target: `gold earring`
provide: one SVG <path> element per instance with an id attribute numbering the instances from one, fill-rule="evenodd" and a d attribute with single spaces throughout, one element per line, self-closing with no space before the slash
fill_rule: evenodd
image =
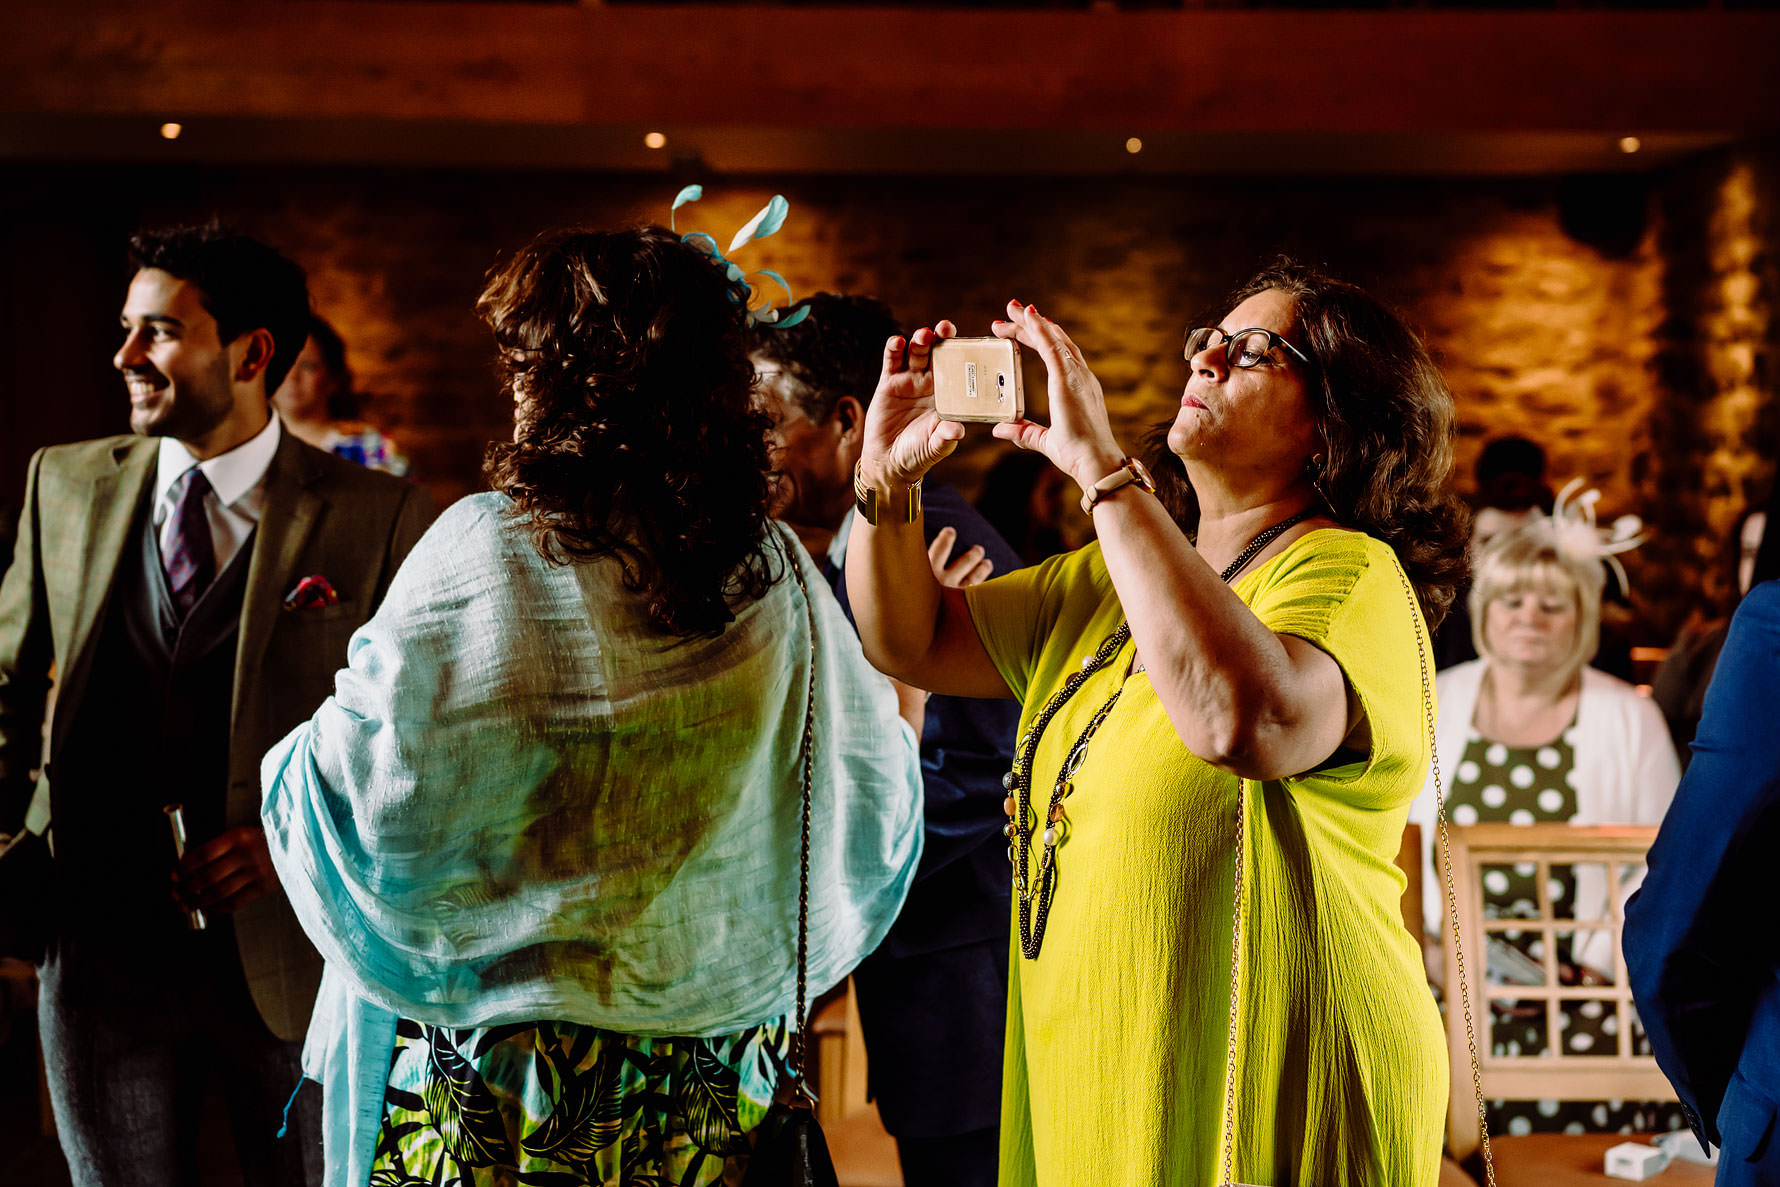
<path id="1" fill-rule="evenodd" d="M 1319 453 L 1311 456 L 1306 462 L 1305 470 L 1314 491 L 1321 500 L 1326 509 L 1333 510 L 1332 504 L 1322 487 L 1321 480 L 1323 475 L 1324 457 Z"/>

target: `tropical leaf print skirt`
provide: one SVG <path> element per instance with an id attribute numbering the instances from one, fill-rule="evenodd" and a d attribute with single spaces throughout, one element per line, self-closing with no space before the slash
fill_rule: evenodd
<path id="1" fill-rule="evenodd" d="M 445 1029 L 402 1019 L 398 1028 L 370 1187 L 702 1187 L 739 1182 L 750 1147 L 749 1136 L 765 1117 L 783 1066 L 788 1037 L 785 1021 L 714 1038 L 642 1038 L 569 1023 L 533 1023 L 474 1029 Z"/>

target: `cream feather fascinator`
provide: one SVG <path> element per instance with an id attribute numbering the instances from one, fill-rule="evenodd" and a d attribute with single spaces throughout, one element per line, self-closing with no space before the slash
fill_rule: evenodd
<path id="1" fill-rule="evenodd" d="M 1543 533 L 1558 551 L 1570 560 L 1599 563 L 1613 573 L 1622 591 L 1629 593 L 1629 580 L 1618 555 L 1639 546 L 1646 539 L 1641 519 L 1634 515 L 1623 515 L 1606 528 L 1598 526 L 1596 506 L 1602 494 L 1597 488 L 1583 489 L 1585 480 L 1579 476 L 1568 482 L 1557 495 L 1552 513 L 1527 525 L 1527 530 Z"/>

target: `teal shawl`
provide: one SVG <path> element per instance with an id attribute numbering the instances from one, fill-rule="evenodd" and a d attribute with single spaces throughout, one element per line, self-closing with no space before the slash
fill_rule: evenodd
<path id="1" fill-rule="evenodd" d="M 783 526 L 771 525 L 769 544 L 804 572 L 811 608 L 789 573 L 715 639 L 681 640 L 653 633 L 614 560 L 558 566 L 543 561 L 499 494 L 465 498 L 440 517 L 403 565 L 377 614 L 354 635 L 333 697 L 265 757 L 263 818 L 275 865 L 299 920 L 329 965 L 305 1055 L 305 1070 L 328 1085 L 329 1145 L 366 1146 L 396 1015 L 452 1027 L 560 1019 L 640 1035 L 721 1035 L 788 1013 L 793 987 L 800 800 L 799 755 L 814 610 L 816 667 L 809 954 L 811 996 L 841 980 L 881 939 L 897 914 L 921 854 L 922 810 L 917 748 L 886 679 L 867 666 L 855 635 L 808 556 Z"/>

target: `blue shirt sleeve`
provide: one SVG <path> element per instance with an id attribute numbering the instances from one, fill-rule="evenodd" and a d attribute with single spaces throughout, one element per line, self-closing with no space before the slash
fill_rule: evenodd
<path id="1" fill-rule="evenodd" d="M 1720 1143 L 1716 1121 L 1727 1087 L 1740 1067 L 1757 1082 L 1773 1084 L 1780 1076 L 1780 932 L 1761 917 L 1775 893 L 1774 854 L 1780 850 L 1780 732 L 1774 728 L 1774 692 L 1780 685 L 1780 581 L 1753 588 L 1736 612 L 1708 692 L 1691 762 L 1649 855 L 1647 878 L 1627 907 L 1623 942 L 1631 988 L 1658 1063 L 1672 1082 L 1703 1140 Z"/>
<path id="2" fill-rule="evenodd" d="M 935 695 L 928 700 L 920 753 L 925 801 L 925 845 L 913 888 L 884 946 L 897 955 L 936 950 L 1004 935 L 1008 924 L 1011 881 L 1005 855 L 1002 775 L 1011 769 L 1020 705 L 1011 699 L 977 699 Z M 1017 553 L 954 487 L 934 485 L 923 491 L 924 534 L 930 542 L 947 525 L 958 533 L 953 556 L 980 544 L 999 575 L 1024 567 Z M 852 620 L 843 574 L 837 570 L 829 577 L 844 610 Z"/>

